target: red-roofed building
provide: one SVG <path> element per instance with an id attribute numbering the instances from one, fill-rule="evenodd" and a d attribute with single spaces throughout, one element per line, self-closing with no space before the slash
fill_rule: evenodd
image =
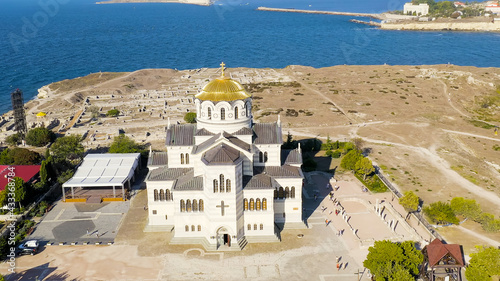
<path id="1" fill-rule="evenodd" d="M 41 165 L 10 165 L 12 166 L 4 165 L 0 165 L 0 191 L 3 191 L 7 185 L 9 176 L 8 177 L 9 172 L 13 172 L 16 177 L 22 178 L 25 182 L 29 182 L 35 179 L 39 173 Z M 11 171 L 9 168 L 10 167 L 15 168 Z"/>
<path id="2" fill-rule="evenodd" d="M 429 245 L 425 246 L 422 252 L 424 256 L 424 262 L 421 269 L 421 273 L 424 274 L 427 280 L 433 281 L 437 278 L 444 278 L 449 275 L 449 280 L 462 281 L 461 268 L 465 266 L 462 249 L 460 245 L 456 244 L 445 244 L 436 237 Z"/>

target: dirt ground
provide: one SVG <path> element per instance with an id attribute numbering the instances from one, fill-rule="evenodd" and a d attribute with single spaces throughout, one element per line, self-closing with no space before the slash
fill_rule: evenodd
<path id="1" fill-rule="evenodd" d="M 230 68 L 225 72 L 249 80 L 244 84 L 253 94 L 253 113 L 255 122 L 274 122 L 280 115 L 284 133 L 289 132 L 297 139 L 316 138 L 325 141 L 328 136 L 333 140 L 348 140 L 358 136 L 364 140 L 364 147 L 371 150 L 370 157 L 402 191 L 412 190 L 427 204 L 440 200 L 447 201 L 458 196 L 476 199 L 484 211 L 500 216 L 500 160 L 500 137 L 495 134 L 495 127 L 500 124 L 500 95 L 497 91 L 500 84 L 500 69 L 469 67 L 450 65 L 394 66 L 383 65 L 379 66 L 337 66 L 317 69 L 304 66 L 289 66 L 283 69 L 264 69 Z M 76 128 L 71 128 L 68 132 L 79 129 L 91 135 L 97 132 L 96 141 L 84 143 L 89 147 L 97 143 L 104 147 L 110 139 L 100 141 L 97 137 L 102 131 L 123 129 L 135 139 L 158 150 L 164 150 L 164 128 L 169 116 L 173 122 L 183 122 L 182 117 L 186 110 L 195 111 L 194 105 L 187 102 L 171 103 L 158 115 L 156 110 L 148 113 L 148 109 L 162 102 L 162 97 L 150 97 L 140 93 L 157 89 L 183 89 L 195 78 L 199 83 L 184 93 L 186 99 L 192 99 L 203 83 L 218 76 L 217 69 L 187 70 L 182 71 L 159 69 L 149 69 L 128 73 L 100 73 L 52 84 L 47 98 L 30 101 L 26 107 L 30 121 L 36 121 L 34 115 L 40 111 L 48 112 L 48 118 L 56 118 L 68 122 L 80 109 L 88 107 L 84 99 L 91 98 L 90 104 L 99 104 L 95 97 L 105 95 L 114 96 L 103 101 L 101 112 L 115 107 L 124 113 L 118 118 L 100 118 L 99 122 L 82 121 Z M 457 227 L 456 231 L 444 231 L 446 238 L 455 243 L 464 243 L 475 239 Z M 480 228 L 464 223 L 465 228 L 487 235 Z M 146 112 L 138 112 L 137 105 L 146 106 Z M 12 132 L 1 131 L 0 140 Z M 144 136 L 146 128 L 151 134 Z M 499 236 L 493 236 L 498 242 Z"/>

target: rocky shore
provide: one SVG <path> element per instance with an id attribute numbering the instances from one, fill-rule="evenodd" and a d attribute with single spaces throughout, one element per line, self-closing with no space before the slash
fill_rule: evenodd
<path id="1" fill-rule="evenodd" d="M 477 22 L 419 22 L 413 21 L 413 22 L 391 23 L 393 22 L 385 23 L 381 23 L 381 29 L 390 30 L 415 30 L 426 31 L 424 30 L 433 31 L 443 30 L 456 31 L 467 31 L 490 32 L 500 32 L 500 21 L 490 22 L 483 22 L 485 21 Z"/>

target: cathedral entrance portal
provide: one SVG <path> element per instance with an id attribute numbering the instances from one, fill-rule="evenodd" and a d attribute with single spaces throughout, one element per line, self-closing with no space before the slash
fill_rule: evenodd
<path id="1" fill-rule="evenodd" d="M 231 247 L 231 235 L 230 235 L 225 227 L 222 227 L 218 229 L 217 234 L 217 249 L 219 249 L 221 247 Z"/>

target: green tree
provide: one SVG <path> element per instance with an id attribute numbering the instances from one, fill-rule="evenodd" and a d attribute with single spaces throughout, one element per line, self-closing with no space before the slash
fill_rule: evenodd
<path id="1" fill-rule="evenodd" d="M 2 188 L 6 188 L 0 192 L 0 206 L 4 206 L 7 205 L 8 201 L 8 192 L 9 192 L 7 188 L 5 187 Z"/>
<path id="2" fill-rule="evenodd" d="M 143 147 L 127 136 L 123 134 L 118 135 L 120 136 L 115 137 L 109 149 L 109 153 L 132 153 L 141 152 L 142 149 L 143 151 Z"/>
<path id="3" fill-rule="evenodd" d="M 478 222 L 481 223 L 483 229 L 489 232 L 496 232 L 500 230 L 500 220 L 496 219 L 495 219 L 494 215 L 493 215 L 489 213 L 482 213 L 479 217 Z"/>
<path id="4" fill-rule="evenodd" d="M 41 164 L 40 171 L 40 178 L 43 185 L 45 185 L 48 181 L 48 175 L 47 166 L 48 162 L 47 160 L 43 160 Z"/>
<path id="5" fill-rule="evenodd" d="M 493 280 L 492 277 L 495 276 L 500 276 L 500 249 L 492 247 L 488 247 L 476 246 L 479 252 L 470 254 L 471 259 L 466 269 L 465 274 L 468 281 L 474 281 Z"/>
<path id="6" fill-rule="evenodd" d="M 13 181 L 14 183 L 14 187 L 13 185 L 14 191 L 14 198 L 15 202 L 19 203 L 20 208 L 21 206 L 21 202 L 25 199 L 26 193 L 26 188 L 27 186 L 22 178 L 16 177 L 14 177 Z M 9 191 L 12 192 L 11 188 L 9 186 Z"/>
<path id="7" fill-rule="evenodd" d="M 189 113 L 186 113 L 184 117 L 184 121 L 186 121 L 188 123 L 193 124 L 191 123 L 196 123 L 196 113 L 192 112 L 187 112 Z"/>
<path id="8" fill-rule="evenodd" d="M 287 134 L 287 138 L 283 145 L 282 146 L 283 149 L 292 149 L 297 148 L 297 142 L 293 140 L 293 136 L 292 136 L 289 131 Z"/>
<path id="9" fill-rule="evenodd" d="M 26 136 L 26 143 L 29 145 L 40 147 L 44 146 L 51 142 L 55 140 L 55 134 L 50 130 L 44 127 L 40 127 L 29 130 Z"/>
<path id="10" fill-rule="evenodd" d="M 14 133 L 16 134 L 11 135 L 6 138 L 6 143 L 12 146 L 14 146 L 18 144 L 20 142 L 21 138 L 20 134 L 18 133 Z"/>
<path id="11" fill-rule="evenodd" d="M 375 172 L 375 168 L 374 168 L 371 160 L 365 157 L 363 157 L 357 161 L 355 165 L 355 171 L 363 175 L 363 180 L 366 180 L 366 177 L 374 172 Z"/>
<path id="12" fill-rule="evenodd" d="M 414 242 L 410 241 L 406 241 L 401 243 L 394 243 L 388 240 L 384 240 L 382 241 L 375 241 L 374 246 L 368 248 L 369 252 L 366 259 L 363 263 L 364 267 L 368 268 L 372 273 L 376 281 L 385 280 L 413 280 L 418 273 L 418 265 L 422 263 L 423 259 L 423 255 L 415 247 Z M 413 277 L 413 279 L 408 279 L 409 275 Z"/>
<path id="13" fill-rule="evenodd" d="M 403 197 L 399 198 L 399 203 L 404 207 L 407 212 L 412 212 L 417 211 L 419 204 L 419 197 L 411 191 L 406 191 L 408 192 L 405 192 Z"/>
<path id="14" fill-rule="evenodd" d="M 454 213 L 449 203 L 445 203 L 440 201 L 433 203 L 430 204 L 430 206 L 424 207 L 424 212 L 429 218 L 433 223 L 442 224 L 446 224 L 450 223 L 454 224 L 458 224 L 459 222 Z"/>
<path id="15" fill-rule="evenodd" d="M 83 157 L 84 151 L 83 145 L 81 143 L 81 135 L 71 135 L 69 136 L 65 136 L 57 139 L 51 147 L 50 149 L 51 155 L 56 163 L 66 163 L 70 166 L 76 165 L 81 161 Z"/>
<path id="16" fill-rule="evenodd" d="M 33 151 L 23 148 L 18 147 L 11 149 L 5 149 L 0 155 L 0 165 L 34 165 L 40 163 L 41 158 L 40 154 Z"/>
<path id="17" fill-rule="evenodd" d="M 120 111 L 116 109 L 113 109 L 109 110 L 106 114 L 106 116 L 111 117 L 117 117 L 120 113 Z"/>
<path id="18" fill-rule="evenodd" d="M 340 165 L 343 168 L 347 170 L 355 170 L 356 166 L 355 168 L 356 163 L 364 156 L 358 150 L 354 149 L 351 149 L 342 159 Z"/>
<path id="19" fill-rule="evenodd" d="M 453 211 L 456 215 L 460 215 L 466 218 L 469 218 L 475 221 L 477 221 L 481 215 L 482 211 L 478 203 L 473 199 L 465 199 L 462 197 L 456 197 L 451 200 L 450 205 Z"/>
<path id="20" fill-rule="evenodd" d="M 57 179 L 57 181 L 61 184 L 65 183 L 67 181 L 73 177 L 74 173 L 75 172 L 71 169 L 68 169 L 62 173 Z"/>

